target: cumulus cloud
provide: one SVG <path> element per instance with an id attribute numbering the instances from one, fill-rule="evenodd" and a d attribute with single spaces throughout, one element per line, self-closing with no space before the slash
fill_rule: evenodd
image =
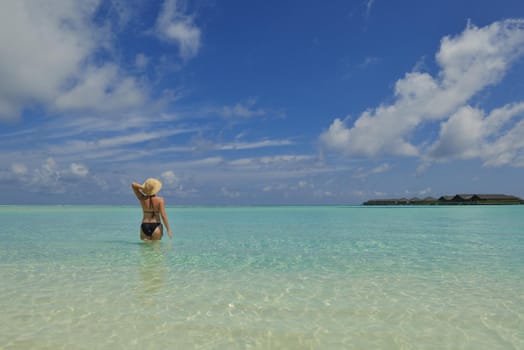
<path id="1" fill-rule="evenodd" d="M 11 170 L 13 174 L 18 175 L 23 175 L 27 174 L 28 170 L 27 166 L 25 164 L 19 163 L 13 163 L 11 166 Z"/>
<path id="2" fill-rule="evenodd" d="M 8 172 L 4 172 L 0 174 L 3 180 L 17 183 L 21 185 L 25 191 L 60 194 L 71 192 L 83 191 L 86 184 L 100 184 L 100 179 L 95 176 L 90 176 L 89 168 L 84 164 L 75 162 L 71 163 L 67 166 L 60 164 L 54 157 L 49 157 L 39 163 L 28 166 L 28 165 L 18 162 L 12 164 Z"/>
<path id="3" fill-rule="evenodd" d="M 494 110 L 487 114 L 481 109 L 466 106 L 460 109 L 441 124 L 439 138 L 429 148 L 425 160 L 430 162 L 454 159 L 467 159 L 478 158 L 483 160 L 485 166 L 501 166 L 505 165 L 522 166 L 521 160 L 524 156 L 524 102 L 504 106 Z M 515 119 L 521 120 L 514 123 Z"/>
<path id="4" fill-rule="evenodd" d="M 162 178 L 166 184 L 171 185 L 177 184 L 179 179 L 178 178 L 173 171 L 166 171 L 161 174 L 161 176 Z"/>
<path id="5" fill-rule="evenodd" d="M 430 148 L 429 155 L 433 158 L 446 158 L 453 157 L 466 159 L 476 157 L 480 149 L 482 136 L 484 132 L 483 127 L 483 120 L 482 111 L 466 106 L 455 113 L 446 121 L 441 124 L 440 135 L 438 140 Z"/>
<path id="6" fill-rule="evenodd" d="M 201 31 L 194 23 L 193 17 L 185 14 L 181 11 L 177 0 L 166 0 L 164 4 L 161 12 L 158 17 L 156 25 L 157 33 L 161 38 L 175 42 L 178 46 L 181 58 L 187 60 L 197 55 L 201 45 Z"/>
<path id="7" fill-rule="evenodd" d="M 396 82 L 394 92 L 394 102 L 366 110 L 351 124 L 351 117 L 335 119 L 328 129 L 320 135 L 320 143 L 327 150 L 343 153 L 348 156 L 358 156 L 373 157 L 385 155 L 414 156 L 425 158 L 470 158 L 480 155 L 473 149 L 480 143 L 487 141 L 486 137 L 499 137 L 491 140 L 490 159 L 497 156 L 497 149 L 506 150 L 508 146 L 503 140 L 520 135 L 518 123 L 509 130 L 504 130 L 499 124 L 507 126 L 504 113 L 483 119 L 482 113 L 467 105 L 468 101 L 485 88 L 499 83 L 516 59 L 522 56 L 524 49 L 524 20 L 505 20 L 480 28 L 469 24 L 463 32 L 456 36 L 447 36 L 442 39 L 440 48 L 436 55 L 436 61 L 440 68 L 436 78 L 427 73 L 411 72 Z M 427 149 L 422 145 L 412 144 L 415 128 L 442 119 L 440 138 Z M 518 114 L 513 109 L 513 116 Z M 503 135 L 496 135 L 495 130 Z M 498 164 L 506 163 L 503 159 Z"/>
<path id="8" fill-rule="evenodd" d="M 83 177 L 87 176 L 89 174 L 89 170 L 88 167 L 82 164 L 76 163 L 71 163 L 70 167 L 70 171 L 72 174 L 76 176 Z"/>
<path id="9" fill-rule="evenodd" d="M 178 197 L 183 197 L 187 198 L 189 197 L 193 197 L 198 194 L 198 190 L 192 187 L 192 179 L 185 177 L 179 177 L 173 170 L 168 170 L 161 173 L 161 178 L 164 183 L 164 190 L 167 195 L 174 194 Z"/>
<path id="10" fill-rule="evenodd" d="M 35 169 L 31 175 L 27 180 L 23 179 L 31 189 L 38 191 L 42 189 L 46 189 L 54 193 L 64 193 L 65 191 L 64 186 L 59 185 L 59 180 L 61 176 L 60 171 L 56 162 L 52 157 L 46 159 L 46 160 L 40 167 Z"/>
<path id="11" fill-rule="evenodd" d="M 4 48 L 0 55 L 0 120 L 13 120 L 18 118 L 27 105 L 39 105 L 59 112 L 83 109 L 93 110 L 123 108 L 134 106 L 143 101 L 145 94 L 134 78 L 127 75 L 114 63 L 101 64 L 94 59 L 98 54 L 107 50 L 111 36 L 104 25 L 97 25 L 93 20 L 100 2 L 93 0 L 51 0 L 43 2 L 26 0 L 4 2 L 0 14 L 0 47 Z"/>

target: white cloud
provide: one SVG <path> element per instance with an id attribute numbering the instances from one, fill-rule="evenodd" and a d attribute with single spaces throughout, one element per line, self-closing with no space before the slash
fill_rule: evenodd
<path id="1" fill-rule="evenodd" d="M 131 134 L 119 135 L 99 139 L 94 141 L 74 140 L 67 141 L 65 145 L 57 145 L 50 148 L 50 151 L 54 154 L 70 154 L 91 152 L 95 150 L 97 153 L 107 149 L 115 148 L 137 144 L 153 140 L 160 139 L 171 136 L 187 132 L 187 130 L 181 129 L 175 129 L 171 130 L 163 130 L 151 132 L 139 132 Z"/>
<path id="2" fill-rule="evenodd" d="M 225 160 L 221 157 L 209 157 L 201 159 L 200 159 L 184 162 L 182 163 L 188 167 L 193 167 L 193 166 L 197 167 L 201 167 L 216 166 L 222 164 Z"/>
<path id="3" fill-rule="evenodd" d="M 316 197 L 325 198 L 332 198 L 336 197 L 340 195 L 341 194 L 336 192 L 330 191 L 324 191 L 318 190 L 314 192 L 314 194 Z"/>
<path id="4" fill-rule="evenodd" d="M 376 64 L 381 60 L 379 58 L 371 56 L 367 56 L 363 61 L 363 62 L 358 65 L 358 68 L 363 69 Z"/>
<path id="5" fill-rule="evenodd" d="M 452 115 L 449 119 L 442 123 L 438 140 L 430 146 L 425 161 L 438 161 L 454 159 L 466 159 L 481 158 L 486 166 L 497 166 L 508 165 L 521 166 L 519 160 L 524 154 L 524 103 L 517 103 L 493 110 L 487 116 L 483 110 L 465 106 Z M 521 118 L 519 122 L 513 123 L 514 118 Z"/>
<path id="6" fill-rule="evenodd" d="M 475 27 L 469 24 L 465 31 L 457 37 L 446 37 L 442 40 L 440 50 L 435 58 L 441 67 L 442 85 L 446 87 L 453 87 L 453 93 L 463 92 L 463 100 L 467 98 L 484 87 L 497 82 L 504 76 L 511 62 L 523 53 L 524 33 L 524 20 L 508 20 L 507 21 L 497 22 L 482 28 Z"/>
<path id="7" fill-rule="evenodd" d="M 495 141 L 487 144 L 484 148 L 485 152 L 482 157 L 484 160 L 484 165 L 489 166 L 496 166 L 511 165 L 520 167 L 524 167 L 524 119 L 520 121 L 510 130 L 504 135 L 499 138 Z"/>
<path id="8" fill-rule="evenodd" d="M 70 168 L 70 172 L 74 175 L 81 177 L 84 177 L 88 175 L 89 174 L 89 170 L 88 167 L 82 164 L 76 163 L 71 163 Z"/>
<path id="9" fill-rule="evenodd" d="M 480 127 L 476 116 L 467 113 L 467 102 L 481 90 L 499 82 L 507 72 L 511 65 L 524 51 L 524 20 L 505 20 L 480 28 L 470 25 L 458 36 L 443 38 L 436 59 L 441 69 L 436 78 L 426 73 L 414 72 L 408 73 L 395 84 L 395 99 L 393 103 L 370 109 L 364 112 L 349 126 L 350 118 L 343 120 L 339 118 L 335 119 L 328 129 L 320 135 L 320 143 L 326 149 L 342 153 L 348 156 L 359 156 L 372 157 L 390 154 L 405 156 L 425 156 L 423 147 L 415 145 L 410 142 L 416 128 L 435 120 L 445 120 L 440 136 L 445 138 L 429 150 L 431 155 L 453 155 L 461 157 L 470 157 L 475 156 L 466 145 L 457 140 L 458 134 L 453 128 Z M 463 136 L 477 141 L 479 130 L 467 130 L 471 133 Z M 495 117 L 489 122 L 483 123 L 483 127 L 493 127 L 499 120 Z"/>
<path id="10" fill-rule="evenodd" d="M 370 170 L 370 173 L 375 174 L 382 173 L 387 171 L 391 169 L 391 165 L 387 163 L 384 163 Z"/>
<path id="11" fill-rule="evenodd" d="M 271 185 L 267 185 L 263 187 L 262 190 L 264 192 L 268 192 L 273 190 L 275 188 Z"/>
<path id="12" fill-rule="evenodd" d="M 367 0 L 365 3 L 365 18 L 368 19 L 371 13 L 371 11 L 373 7 L 375 0 Z"/>
<path id="13" fill-rule="evenodd" d="M 11 170 L 13 174 L 18 175 L 23 175 L 27 174 L 28 170 L 27 166 L 25 164 L 19 163 L 13 163 L 11 166 Z"/>
<path id="14" fill-rule="evenodd" d="M 483 118 L 482 111 L 467 106 L 462 108 L 451 116 L 448 120 L 442 123 L 440 131 L 439 139 L 430 147 L 429 154 L 432 158 L 447 158 L 451 157 L 467 159 L 476 157 L 480 151 L 481 142 L 483 135 Z"/>
<path id="15" fill-rule="evenodd" d="M 161 178 L 165 185 L 164 190 L 166 195 L 174 194 L 178 197 L 182 197 L 186 198 L 193 197 L 199 192 L 197 189 L 192 187 L 193 181 L 189 178 L 182 178 L 178 176 L 173 170 L 168 170 L 161 173 Z"/>
<path id="16" fill-rule="evenodd" d="M 313 159 L 315 159 L 315 157 L 308 155 L 277 155 L 275 156 L 266 156 L 258 158 L 259 162 L 263 164 L 282 163 L 293 163 L 305 161 L 309 161 Z"/>
<path id="17" fill-rule="evenodd" d="M 221 150 L 241 150 L 261 148 L 267 147 L 286 146 L 292 145 L 294 143 L 289 140 L 261 140 L 263 141 L 243 142 L 239 142 L 223 144 L 216 145 L 214 149 Z"/>
<path id="18" fill-rule="evenodd" d="M 288 166 L 294 167 L 298 164 L 306 162 L 310 162 L 316 159 L 316 158 L 310 155 L 276 155 L 274 156 L 268 156 L 248 158 L 241 158 L 233 160 L 228 162 L 229 165 L 237 167 L 250 168 L 256 169 L 269 166 L 279 168 L 277 167 Z"/>
<path id="19" fill-rule="evenodd" d="M 293 192 L 303 192 L 308 193 L 315 188 L 314 184 L 305 180 L 299 180 L 295 183 L 278 183 L 266 185 L 262 187 L 262 192 L 269 192 L 273 191 L 278 192 L 288 191 Z"/>
<path id="20" fill-rule="evenodd" d="M 281 140 L 265 140 L 246 142 L 241 142 L 219 143 L 216 144 L 211 141 L 200 136 L 198 136 L 193 138 L 191 142 L 192 150 L 201 151 L 226 151 L 245 150 L 270 147 L 286 146 L 293 145 L 293 142 L 285 139 Z"/>
<path id="21" fill-rule="evenodd" d="M 118 110 L 140 105 L 145 101 L 145 97 L 135 78 L 123 75 L 115 64 L 109 63 L 99 67 L 90 66 L 77 75 L 77 82 L 74 87 L 66 91 L 56 98 L 55 103 L 55 107 L 62 111 L 86 110 L 109 111 Z"/>
<path id="22" fill-rule="evenodd" d="M 221 187 L 220 193 L 221 191 L 222 196 L 229 198 L 239 198 L 240 196 L 240 192 L 233 190 L 231 190 L 225 187 Z"/>
<path id="23" fill-rule="evenodd" d="M 0 115 L 5 118 L 12 117 L 19 113 L 24 103 L 36 101 L 50 101 L 58 94 L 62 84 L 70 77 L 74 76 L 80 64 L 96 47 L 95 35 L 91 31 L 86 19 L 93 13 L 93 1 L 86 2 L 84 7 L 80 1 L 56 1 L 40 2 L 19 0 L 2 3 L 0 14 L 0 45 L 2 49 L 0 55 Z"/>
<path id="24" fill-rule="evenodd" d="M 267 113 L 264 109 L 258 108 L 254 108 L 256 103 L 256 99 L 252 98 L 247 101 L 235 104 L 234 106 L 225 106 L 222 108 L 221 115 L 227 118 L 233 118 L 237 117 L 242 118 L 248 118 L 265 115 Z"/>
<path id="25" fill-rule="evenodd" d="M 172 185 L 177 184 L 179 180 L 178 178 L 173 171 L 166 171 L 161 174 L 162 179 L 164 180 L 166 184 Z"/>
<path id="26" fill-rule="evenodd" d="M 69 116 L 60 116 L 49 121 L 46 126 L 55 131 L 45 136 L 51 139 L 70 138 L 77 135 L 88 133 L 92 135 L 99 133 L 107 134 L 109 132 L 125 132 L 131 130 L 141 130 L 162 129 L 164 132 L 166 128 L 171 128 L 174 120 L 164 116 L 154 119 L 146 113 L 140 111 L 118 114 L 113 114 L 108 119 L 107 114 L 97 115 L 83 115 L 78 118 L 72 118 Z M 192 129 L 178 129 L 181 133 L 185 132 L 189 133 L 201 130 L 197 128 Z"/>
<path id="27" fill-rule="evenodd" d="M 135 60 L 135 64 L 137 68 L 142 69 L 146 68 L 149 62 L 149 58 L 144 54 L 142 53 L 140 53 L 136 55 Z"/>
<path id="28" fill-rule="evenodd" d="M 95 175 L 91 174 L 87 166 L 81 163 L 72 162 L 68 166 L 64 166 L 53 157 L 49 157 L 44 160 L 37 162 L 33 161 L 29 166 L 21 163 L 13 163 L 9 173 L 0 173 L 0 177 L 4 176 L 6 180 L 20 184 L 24 191 L 36 193 L 51 193 L 55 194 L 74 193 L 81 193 L 90 192 L 93 185 L 100 186 L 104 186 L 104 180 Z"/>
<path id="29" fill-rule="evenodd" d="M 300 180 L 297 185 L 299 189 L 300 188 L 313 188 L 314 186 L 315 185 L 311 184 L 304 180 Z"/>
<path id="30" fill-rule="evenodd" d="M 428 187 L 424 189 L 418 191 L 418 194 L 422 196 L 427 196 L 431 194 L 432 192 L 432 188 L 430 187 Z"/>
<path id="31" fill-rule="evenodd" d="M 34 169 L 32 173 L 30 178 L 26 179 L 22 179 L 30 188 L 36 191 L 40 191 L 45 189 L 53 193 L 64 193 L 65 191 L 63 184 L 60 184 L 59 180 L 61 176 L 61 171 L 60 171 L 56 162 L 51 156 L 38 168 Z"/>
<path id="32" fill-rule="evenodd" d="M 393 167 L 388 163 L 384 163 L 382 164 L 377 166 L 371 169 L 367 170 L 363 168 L 361 168 L 357 169 L 354 175 L 355 178 L 359 178 L 362 179 L 366 178 L 371 175 L 383 173 L 388 171 Z"/>
<path id="33" fill-rule="evenodd" d="M 500 108 L 491 111 L 484 121 L 485 125 L 484 125 L 487 134 L 497 137 L 501 135 L 502 129 L 513 119 L 518 116 L 522 117 L 524 113 L 524 102 L 519 103 L 509 104 Z"/>
<path id="34" fill-rule="evenodd" d="M 356 190 L 354 191 L 353 191 L 352 195 L 359 198 L 368 197 L 367 192 L 360 190 Z"/>
<path id="35" fill-rule="evenodd" d="M 17 119 L 27 105 L 41 105 L 59 112 L 79 109 L 106 110 L 124 108 L 135 106 L 144 100 L 144 92 L 134 79 L 126 74 L 114 63 L 107 62 L 101 65 L 93 63 L 93 59 L 98 53 L 110 48 L 108 28 L 103 25 L 96 25 L 92 19 L 100 2 L 96 0 L 50 0 L 45 2 L 25 0 L 3 2 L 0 14 L 0 75 L 0 120 Z"/>
<path id="36" fill-rule="evenodd" d="M 178 45 L 181 58 L 187 60 L 197 55 L 201 45 L 201 30 L 193 23 L 194 21 L 193 17 L 183 14 L 178 7 L 178 0 L 165 0 L 162 10 L 158 17 L 156 25 L 158 35 L 165 39 L 173 41 Z"/>

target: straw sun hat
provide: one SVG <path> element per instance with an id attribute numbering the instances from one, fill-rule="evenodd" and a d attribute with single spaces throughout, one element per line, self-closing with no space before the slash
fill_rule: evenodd
<path id="1" fill-rule="evenodd" d="M 158 179 L 152 178 L 148 178 L 143 184 L 143 188 L 142 192 L 146 195 L 151 196 L 155 194 L 161 189 L 162 185 L 162 184 Z"/>

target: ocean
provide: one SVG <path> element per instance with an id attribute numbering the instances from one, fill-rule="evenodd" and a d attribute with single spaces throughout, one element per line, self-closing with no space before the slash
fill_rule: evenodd
<path id="1" fill-rule="evenodd" d="M 165 235 L 162 242 L 141 243 L 138 232 L 141 216 L 140 207 L 82 206 L 0 206 L 0 349 L 491 349 L 524 349 L 524 206 L 342 207 L 171 207 L 167 209 L 174 235 L 173 242 Z"/>

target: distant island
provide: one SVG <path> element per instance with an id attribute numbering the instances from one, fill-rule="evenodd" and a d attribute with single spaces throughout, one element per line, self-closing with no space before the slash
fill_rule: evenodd
<path id="1" fill-rule="evenodd" d="M 375 199 L 364 202 L 363 205 L 388 205 L 386 206 L 395 205 L 507 205 L 524 204 L 524 200 L 516 196 L 500 194 L 458 194 L 454 195 L 444 195 L 439 198 L 427 197 L 423 199 L 415 197 L 410 199 L 406 198 L 390 199 Z"/>

